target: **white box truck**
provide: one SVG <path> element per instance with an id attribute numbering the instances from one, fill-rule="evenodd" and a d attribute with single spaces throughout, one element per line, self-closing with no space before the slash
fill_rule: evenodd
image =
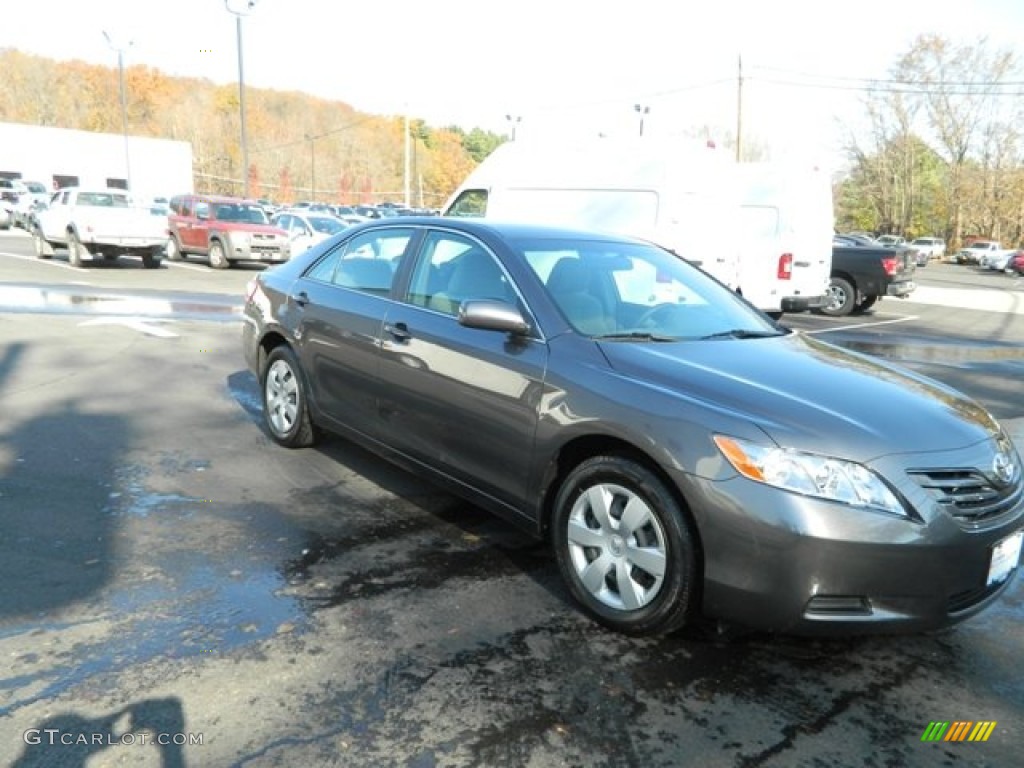
<path id="1" fill-rule="evenodd" d="M 744 296 L 756 306 L 772 314 L 821 306 L 829 282 L 832 231 L 831 186 L 809 172 L 788 174 L 784 169 L 768 165 L 742 170 L 723 150 L 674 141 L 597 139 L 593 141 L 565 143 L 519 141 L 502 144 L 467 177 L 442 209 L 443 216 L 476 216 L 562 225 L 630 235 L 653 241 L 699 267 Z M 815 197 L 809 205 L 803 197 Z"/>

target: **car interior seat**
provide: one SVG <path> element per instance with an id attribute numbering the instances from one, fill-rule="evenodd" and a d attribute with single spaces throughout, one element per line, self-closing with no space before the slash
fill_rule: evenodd
<path id="1" fill-rule="evenodd" d="M 514 302 L 514 295 L 500 267 L 488 253 L 476 248 L 472 248 L 459 256 L 454 265 L 445 290 L 432 295 L 429 300 L 429 307 L 450 314 L 457 314 L 462 301 L 473 299 L 491 299 L 509 302 Z"/>

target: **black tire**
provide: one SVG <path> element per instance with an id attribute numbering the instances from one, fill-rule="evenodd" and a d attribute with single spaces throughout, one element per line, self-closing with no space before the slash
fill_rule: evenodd
<path id="1" fill-rule="evenodd" d="M 166 258 L 170 261 L 178 261 L 182 260 L 183 256 L 180 246 L 175 237 L 170 237 L 166 246 Z"/>
<path id="2" fill-rule="evenodd" d="M 664 634 L 680 628 L 690 619 L 698 600 L 698 548 L 687 515 L 662 481 L 643 465 L 622 456 L 608 455 L 589 458 L 572 470 L 562 484 L 555 499 L 552 522 L 552 541 L 561 573 L 571 593 L 587 614 L 611 629 L 630 635 Z M 626 509 L 634 518 L 632 529 L 627 532 L 622 521 Z M 621 588 L 624 579 L 629 589 Z"/>
<path id="3" fill-rule="evenodd" d="M 36 256 L 40 259 L 50 259 L 54 254 L 52 245 L 44 238 L 40 229 L 37 227 L 32 230 L 33 244 Z"/>
<path id="4" fill-rule="evenodd" d="M 306 447 L 315 444 L 317 433 L 311 420 L 307 403 L 307 390 L 302 371 L 294 354 L 289 347 L 282 345 L 272 350 L 268 357 L 260 378 L 264 423 L 271 436 L 278 444 L 290 448 Z"/>
<path id="5" fill-rule="evenodd" d="M 877 303 L 879 296 L 868 296 L 863 298 L 856 306 L 853 311 L 853 314 L 861 314 L 867 311 Z"/>
<path id="6" fill-rule="evenodd" d="M 69 264 L 75 267 L 82 267 L 85 257 L 90 255 L 88 249 L 83 245 L 74 231 L 70 231 L 68 235 L 67 243 L 68 257 Z"/>
<path id="7" fill-rule="evenodd" d="M 161 256 L 162 256 L 165 249 L 161 246 L 156 246 L 149 250 L 142 252 L 141 257 L 144 268 L 149 269 L 154 269 L 159 268 Z"/>
<path id="8" fill-rule="evenodd" d="M 824 314 L 830 316 L 847 316 L 853 311 L 856 301 L 856 290 L 850 282 L 843 278 L 833 277 L 826 293 L 829 301 L 820 311 Z"/>
<path id="9" fill-rule="evenodd" d="M 219 240 L 213 240 L 209 246 L 209 263 L 212 268 L 220 270 L 228 268 L 230 264 L 225 251 L 224 246 Z"/>

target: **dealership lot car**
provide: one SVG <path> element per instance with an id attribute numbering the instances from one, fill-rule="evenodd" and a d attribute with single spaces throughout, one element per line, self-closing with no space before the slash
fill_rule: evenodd
<path id="1" fill-rule="evenodd" d="M 944 385 L 892 365 L 781 328 L 708 276 L 658 247 L 627 238 L 474 219 L 382 219 L 353 228 L 254 278 L 247 294 L 243 340 L 245 359 L 260 380 L 265 426 L 277 442 L 290 448 L 311 445 L 323 430 L 345 435 L 549 540 L 569 590 L 590 617 L 632 635 L 671 631 L 701 614 L 756 628 L 797 633 L 934 628 L 962 621 L 996 600 L 1017 572 L 1024 519 L 1021 462 L 1007 435 L 981 406 Z"/>

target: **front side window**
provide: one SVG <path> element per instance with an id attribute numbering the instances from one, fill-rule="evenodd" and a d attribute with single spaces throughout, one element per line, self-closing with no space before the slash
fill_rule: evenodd
<path id="1" fill-rule="evenodd" d="M 452 315 L 457 315 L 462 302 L 467 300 L 488 299 L 515 303 L 517 294 L 506 274 L 492 253 L 473 240 L 453 233 L 432 231 L 425 237 L 420 256 L 413 273 L 407 297 L 409 303 Z"/>

